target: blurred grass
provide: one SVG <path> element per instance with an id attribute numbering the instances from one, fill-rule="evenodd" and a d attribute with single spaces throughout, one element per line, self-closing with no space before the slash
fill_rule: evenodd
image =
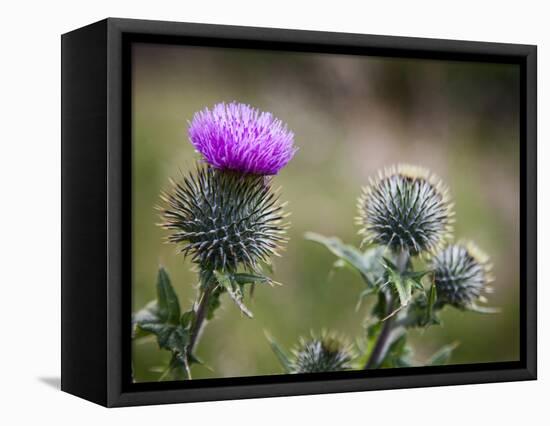
<path id="1" fill-rule="evenodd" d="M 256 319 L 245 319 L 232 303 L 225 300 L 215 320 L 208 324 L 197 352 L 214 371 L 195 366 L 194 378 L 274 374 L 282 372 L 263 334 L 266 329 L 285 347 L 293 346 L 299 336 L 323 328 L 339 330 L 352 339 L 360 334 L 367 311 L 366 305 L 357 313 L 354 308 L 363 284 L 351 271 L 338 271 L 330 278 L 329 274 L 334 258 L 321 247 L 303 239 L 306 231 L 338 236 L 348 243 L 359 244 L 354 218 L 359 190 L 378 169 L 399 162 L 415 163 L 430 168 L 447 182 L 456 203 L 456 237 L 473 239 L 494 258 L 495 291 L 490 303 L 504 309 L 500 315 L 486 316 L 445 310 L 443 327 L 412 333 L 417 356 L 421 361 L 446 342 L 461 341 L 452 361 L 456 363 L 488 362 L 519 359 L 519 148 L 517 98 L 519 91 L 519 73 L 515 66 L 370 58 L 348 56 L 151 45 L 135 45 L 133 55 L 133 196 L 134 262 L 133 305 L 135 311 L 154 298 L 156 272 L 160 263 L 168 269 L 183 305 L 187 306 L 194 300 L 196 279 L 189 263 L 176 254 L 176 247 L 162 243 L 166 234 L 155 225 L 159 220 L 155 209 L 160 191 L 168 187 L 168 180 L 187 172 L 197 158 L 187 140 L 186 127 L 194 112 L 218 102 L 236 100 L 267 110 L 284 120 L 295 133 L 299 153 L 274 181 L 283 188 L 282 198 L 289 201 L 292 225 L 289 244 L 282 258 L 275 259 L 275 279 L 285 284 L 277 288 L 258 288 L 250 305 Z M 153 340 L 133 344 L 134 373 L 136 381 L 155 381 L 160 375 L 150 369 L 165 364 L 169 355 L 159 350 Z"/>

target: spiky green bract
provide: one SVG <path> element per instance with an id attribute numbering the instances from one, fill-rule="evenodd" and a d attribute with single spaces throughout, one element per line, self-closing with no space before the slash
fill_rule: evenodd
<path id="1" fill-rule="evenodd" d="M 269 177 L 218 170 L 206 165 L 197 165 L 197 169 L 183 177 L 180 182 L 173 182 L 172 191 L 161 195 L 165 205 L 161 208 L 162 226 L 171 232 L 167 241 L 181 245 L 180 252 L 187 256 L 203 270 L 212 271 L 235 272 L 239 268 L 258 271 L 260 262 L 268 262 L 271 255 L 278 255 L 278 251 L 286 241 L 285 235 L 287 224 L 282 223 L 286 216 L 276 191 L 272 190 Z"/>
<path id="2" fill-rule="evenodd" d="M 415 255 L 425 252 L 433 252 L 440 248 L 450 234 L 453 215 L 452 206 L 448 196 L 448 191 L 441 181 L 424 168 L 406 165 L 397 165 L 378 173 L 378 177 L 369 180 L 369 184 L 364 188 L 358 203 L 359 212 L 358 223 L 361 227 L 360 234 L 364 236 L 363 242 L 384 245 L 395 251 L 405 251 L 411 255 Z"/>
<path id="3" fill-rule="evenodd" d="M 484 301 L 483 293 L 491 290 L 487 287 L 492 278 L 490 272 L 491 266 L 488 256 L 483 252 L 472 242 L 462 242 L 449 246 L 433 257 L 431 266 L 434 276 L 434 280 L 437 290 L 437 305 L 449 304 L 460 309 L 475 308 L 477 301 Z"/>
<path id="4" fill-rule="evenodd" d="M 297 347 L 292 350 L 293 357 L 290 362 L 289 368 L 291 373 L 309 373 L 339 371 L 347 370 L 352 368 L 351 363 L 354 357 L 352 349 L 350 345 L 345 343 L 343 339 L 334 334 L 324 332 L 319 336 L 312 335 L 310 339 L 301 338 Z"/>

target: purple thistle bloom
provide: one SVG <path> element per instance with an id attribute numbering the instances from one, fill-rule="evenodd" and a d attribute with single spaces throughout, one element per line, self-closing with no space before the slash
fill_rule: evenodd
<path id="1" fill-rule="evenodd" d="M 224 170 L 234 170 L 246 173 L 264 175 L 275 175 L 291 160 L 297 149 L 293 144 L 294 135 L 281 120 L 277 119 L 270 112 L 262 112 L 246 104 L 233 102 L 228 104 L 222 103 L 216 104 L 211 111 L 207 107 L 202 111 L 196 113 L 190 123 L 188 132 L 191 142 L 196 149 L 212 167 Z"/>

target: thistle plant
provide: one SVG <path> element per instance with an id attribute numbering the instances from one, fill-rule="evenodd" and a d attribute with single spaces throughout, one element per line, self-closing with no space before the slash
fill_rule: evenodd
<path id="1" fill-rule="evenodd" d="M 458 342 L 450 342 L 428 359 L 418 360 L 406 338 L 410 329 L 442 325 L 439 313 L 447 307 L 467 311 L 493 313 L 498 311 L 484 305 L 487 301 L 484 295 L 492 291 L 489 284 L 492 280 L 489 257 L 472 242 L 452 243 L 454 212 L 447 187 L 432 173 L 420 167 L 405 165 L 397 165 L 383 170 L 364 187 L 358 201 L 358 233 L 362 240 L 360 248 L 345 244 L 339 238 L 310 233 L 305 234 L 307 239 L 321 244 L 337 257 L 334 267 L 346 267 L 358 272 L 365 286 L 358 299 L 357 311 L 366 298 L 375 302 L 364 323 L 364 334 L 355 340 L 359 355 L 352 361 L 346 358 L 346 365 L 352 365 L 354 369 L 390 368 L 420 365 L 435 365 L 447 363 Z M 292 372 L 292 366 L 299 364 L 301 359 L 318 360 L 311 353 L 323 354 L 321 341 L 302 345 L 300 351 L 294 352 L 294 358 L 285 358 L 285 353 L 271 338 L 271 346 L 286 371 Z M 337 371 L 341 369 L 339 363 L 315 362 L 318 371 Z"/>
<path id="2" fill-rule="evenodd" d="M 213 319 L 225 293 L 246 317 L 254 317 L 245 304 L 245 289 L 249 286 L 251 294 L 256 284 L 278 284 L 270 277 L 272 257 L 279 256 L 287 241 L 287 214 L 278 190 L 272 188 L 273 178 L 295 155 L 294 137 L 285 124 L 270 114 L 239 103 L 221 103 L 196 113 L 188 127 L 189 140 L 201 157 L 193 170 L 170 182 L 170 188 L 160 194 L 160 226 L 167 232 L 166 241 L 176 246 L 178 254 L 190 261 L 198 275 L 197 296 L 189 310 L 183 312 L 167 271 L 161 267 L 157 279 L 157 298 L 134 314 L 134 338 L 153 334 L 160 348 L 170 352 L 171 358 L 160 379 L 191 379 L 191 365 L 203 363 L 196 355 L 196 348 L 206 322 Z M 337 333 L 324 331 L 299 340 L 289 351 L 282 349 L 272 337 L 267 337 L 286 374 L 297 374 L 441 364 L 448 361 L 457 343 L 453 342 L 443 347 L 428 359 L 418 360 L 408 340 L 408 332 L 412 329 L 443 325 L 439 314 L 446 308 L 492 314 L 497 311 L 486 306 L 486 295 L 491 293 L 491 264 L 488 256 L 471 241 L 453 242 L 454 210 L 447 187 L 428 170 L 416 166 L 398 165 L 385 169 L 369 180 L 358 199 L 359 249 L 336 238 L 308 232 L 307 239 L 321 244 L 337 257 L 334 267 L 347 267 L 359 273 L 365 289 L 358 296 L 357 311 L 365 299 L 370 299 L 372 307 L 364 323 L 364 333 L 351 345 Z"/>
<path id="3" fill-rule="evenodd" d="M 191 309 L 181 314 L 177 297 L 170 283 L 167 272 L 161 267 L 157 285 L 158 298 L 134 316 L 135 332 L 156 334 L 159 347 L 172 352 L 172 359 L 162 378 L 169 376 L 176 379 L 191 378 L 190 367 L 193 363 L 200 363 L 194 352 L 205 323 L 212 318 L 221 301 L 221 296 L 226 293 L 245 316 L 252 318 L 253 314 L 244 303 L 244 290 L 247 285 L 252 289 L 257 284 L 277 284 L 264 272 L 270 270 L 272 256 L 278 256 L 287 241 L 286 232 L 288 225 L 283 203 L 279 201 L 279 191 L 272 188 L 273 177 L 291 160 L 296 151 L 293 142 L 294 137 L 285 124 L 270 113 L 262 112 L 247 105 L 235 103 L 221 103 L 196 113 L 189 125 L 188 133 L 190 141 L 202 158 L 193 170 L 177 180 L 171 181 L 171 188 L 161 194 L 161 204 L 158 208 L 161 216 L 160 226 L 168 232 L 167 241 L 176 245 L 179 253 L 194 264 L 198 274 L 198 295 Z"/>
<path id="4" fill-rule="evenodd" d="M 441 306 L 448 304 L 460 309 L 481 310 L 486 310 L 486 307 L 479 306 L 479 303 L 486 303 L 485 293 L 491 293 L 493 288 L 488 285 L 493 279 L 490 272 L 492 266 L 487 255 L 472 242 L 468 241 L 448 246 L 434 257 L 430 266 L 433 272 L 433 279 L 438 291 L 438 299 L 437 304 Z"/>
<path id="5" fill-rule="evenodd" d="M 353 361 L 356 356 L 354 349 L 344 338 L 334 333 L 324 331 L 318 336 L 313 332 L 309 338 L 301 337 L 297 345 L 291 350 L 290 354 L 284 351 L 279 345 L 271 336 L 267 336 L 274 352 L 283 366 L 286 373 L 292 374 L 315 373 L 319 372 L 351 370 Z"/>

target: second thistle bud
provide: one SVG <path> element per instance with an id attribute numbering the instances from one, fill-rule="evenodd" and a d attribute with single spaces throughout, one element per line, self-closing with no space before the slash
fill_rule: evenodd
<path id="1" fill-rule="evenodd" d="M 479 301 L 483 300 L 483 293 L 489 290 L 488 284 L 492 279 L 490 272 L 491 266 L 488 256 L 474 244 L 469 242 L 450 245 L 432 258 L 432 268 L 434 275 L 434 282 L 436 286 L 438 305 L 449 304 L 460 309 L 472 308 Z"/>
<path id="2" fill-rule="evenodd" d="M 452 230 L 451 224 L 453 219 L 452 205 L 449 199 L 447 190 L 440 181 L 427 170 L 419 167 L 403 165 L 398 165 L 379 173 L 378 177 L 370 180 L 369 184 L 364 189 L 358 203 L 359 213 L 358 223 L 362 226 L 360 232 L 364 237 L 364 242 L 380 244 L 388 247 L 395 251 L 404 251 L 412 255 L 416 255 L 425 252 L 431 252 L 439 248 Z"/>

